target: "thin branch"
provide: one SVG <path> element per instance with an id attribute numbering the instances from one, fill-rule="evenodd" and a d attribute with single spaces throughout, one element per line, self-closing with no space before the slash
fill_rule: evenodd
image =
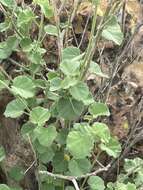
<path id="1" fill-rule="evenodd" d="M 26 174 L 30 169 L 31 171 L 31 169 L 36 163 L 35 159 L 30 166 L 25 170 L 24 175 L 26 175 Z"/>
<path id="2" fill-rule="evenodd" d="M 76 190 L 80 190 L 77 182 L 74 178 L 72 181 L 72 182 Z"/>
<path id="3" fill-rule="evenodd" d="M 110 168 L 111 165 L 109 163 L 107 166 L 103 168 L 99 168 L 99 169 L 93 172 L 85 174 L 86 175 L 76 176 L 67 176 L 60 174 L 54 174 L 50 172 L 46 171 L 39 171 L 39 174 L 47 175 L 53 177 L 54 178 L 58 178 L 71 181 L 74 179 L 76 180 L 79 179 L 88 177 L 93 176 L 95 176 L 100 173 L 106 171 Z"/>
<path id="4" fill-rule="evenodd" d="M 55 0 L 52 0 L 53 10 L 54 8 L 54 13 L 55 21 L 58 33 L 57 40 L 59 55 L 59 63 L 61 61 L 62 53 L 63 46 L 63 42 L 61 38 L 60 23 L 60 17 L 58 13 L 57 6 Z"/>

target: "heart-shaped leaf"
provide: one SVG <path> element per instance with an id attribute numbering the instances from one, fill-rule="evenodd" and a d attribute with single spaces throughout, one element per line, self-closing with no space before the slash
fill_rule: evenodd
<path id="1" fill-rule="evenodd" d="M 48 121 L 50 117 L 50 113 L 49 110 L 39 106 L 34 108 L 33 108 L 31 112 L 30 113 L 30 121 L 33 123 L 39 125 L 37 126 L 41 126 L 44 125 L 46 121 Z"/>
<path id="2" fill-rule="evenodd" d="M 35 92 L 35 85 L 32 80 L 33 79 L 28 78 L 30 77 L 24 76 L 20 76 L 16 77 L 13 81 L 12 90 L 14 94 L 19 95 L 24 98 L 30 98 L 34 96 Z"/>
<path id="3" fill-rule="evenodd" d="M 6 117 L 16 118 L 22 115 L 23 114 L 25 109 L 26 109 L 27 105 L 26 101 L 18 99 L 16 99 L 8 103 L 5 111 L 4 114 Z"/>

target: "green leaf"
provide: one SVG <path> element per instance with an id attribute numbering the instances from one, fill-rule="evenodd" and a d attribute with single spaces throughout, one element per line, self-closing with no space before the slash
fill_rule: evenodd
<path id="1" fill-rule="evenodd" d="M 22 168 L 17 166 L 16 166 L 12 168 L 9 173 L 9 176 L 16 181 L 19 181 L 23 179 L 24 177 L 24 172 Z"/>
<path id="2" fill-rule="evenodd" d="M 39 153 L 39 158 L 41 162 L 46 164 L 51 161 L 52 161 L 53 158 L 55 154 L 52 148 L 50 146 L 44 153 L 40 154 Z"/>
<path id="3" fill-rule="evenodd" d="M 91 164 L 89 160 L 85 158 L 86 159 L 76 160 L 73 159 L 69 161 L 69 167 L 70 175 L 75 176 L 80 176 L 90 172 L 91 168 Z"/>
<path id="4" fill-rule="evenodd" d="M 67 148 L 71 154 L 76 158 L 74 159 L 82 159 L 86 157 L 86 156 L 90 156 L 91 151 L 93 147 L 94 143 L 93 139 L 87 134 L 86 133 L 84 134 L 79 131 L 72 131 L 70 132 L 69 133 L 67 139 Z"/>
<path id="5" fill-rule="evenodd" d="M 31 112 L 30 113 L 30 121 L 35 124 L 38 124 L 38 126 L 44 125 L 46 121 L 48 121 L 50 117 L 50 113 L 49 110 L 39 106 L 34 108 L 33 108 Z"/>
<path id="6" fill-rule="evenodd" d="M 99 116 L 109 116 L 110 114 L 109 110 L 106 104 L 98 102 L 95 102 L 89 106 L 89 113 L 95 118 L 97 118 Z"/>
<path id="7" fill-rule="evenodd" d="M 135 184 L 129 183 L 129 182 L 126 184 L 122 183 L 118 183 L 117 181 L 117 185 L 116 190 L 137 190 Z"/>
<path id="8" fill-rule="evenodd" d="M 82 103 L 82 102 L 69 98 L 62 98 L 60 99 L 59 100 L 57 106 L 57 110 L 59 114 L 59 118 L 60 117 L 66 120 L 73 120 L 79 117 L 82 112 L 84 107 Z"/>
<path id="9" fill-rule="evenodd" d="M 85 83 L 81 82 L 80 82 L 75 85 L 71 87 L 69 91 L 73 98 L 80 101 L 80 100 L 83 101 L 87 99 L 89 95 L 89 91 L 88 87 Z"/>
<path id="10" fill-rule="evenodd" d="M 105 188 L 104 181 L 102 180 L 103 179 L 97 176 L 92 176 L 88 179 L 88 183 L 92 190 L 104 190 Z"/>
<path id="11" fill-rule="evenodd" d="M 0 0 L 0 4 L 1 3 L 5 6 L 10 8 L 15 4 L 14 0 Z"/>
<path id="12" fill-rule="evenodd" d="M 89 94 L 87 98 L 83 100 L 83 102 L 85 106 L 89 106 L 90 104 L 94 103 L 94 99 L 92 93 L 90 91 Z"/>
<path id="13" fill-rule="evenodd" d="M 34 96 L 35 94 L 35 86 L 33 82 L 29 77 L 25 76 L 19 76 L 15 78 L 14 77 L 12 89 L 13 93 L 17 94 L 15 95 L 20 95 L 22 97 L 28 99 L 26 98 L 30 98 Z"/>
<path id="14" fill-rule="evenodd" d="M 6 41 L 0 43 L 0 59 L 2 60 L 7 58 L 11 55 L 14 50 L 16 50 L 16 49 L 18 45 L 18 40 L 16 36 L 12 36 L 8 37 Z"/>
<path id="15" fill-rule="evenodd" d="M 72 46 L 70 47 L 68 47 L 62 50 L 62 60 L 67 60 L 65 59 L 70 60 L 80 55 L 80 49 L 76 47 Z"/>
<path id="16" fill-rule="evenodd" d="M 118 157 L 121 151 L 121 146 L 117 139 L 113 138 L 110 138 L 109 142 L 104 144 L 103 143 L 101 144 L 100 145 L 101 150 L 105 151 L 108 155 L 113 157 L 116 158 Z"/>
<path id="17" fill-rule="evenodd" d="M 49 2 L 49 0 L 34 0 L 33 2 L 39 5 L 40 6 L 42 11 L 47 18 L 51 18 L 53 15 L 53 11 L 52 7 Z"/>
<path id="18" fill-rule="evenodd" d="M 56 129 L 55 126 L 52 125 L 46 128 L 47 127 L 38 127 L 34 130 L 34 134 L 35 136 L 38 140 L 41 145 L 48 147 L 50 147 L 53 142 L 55 139 L 57 135 Z"/>
<path id="19" fill-rule="evenodd" d="M 44 63 L 44 62 L 42 58 L 42 54 L 40 52 L 36 51 L 31 51 L 30 53 L 29 51 L 28 58 L 29 60 L 36 65 L 36 64 L 39 65 L 43 65 Z M 36 68 L 31 68 L 33 69 L 29 68 L 32 70 L 30 71 L 35 70 L 39 67 L 37 66 L 32 65 L 34 66 L 32 67 L 38 67 Z M 35 72 L 37 71 L 32 71 Z"/>
<path id="20" fill-rule="evenodd" d="M 143 172 L 142 171 L 138 171 L 140 172 L 137 172 L 135 176 L 136 176 L 134 180 L 134 181 L 136 185 L 137 186 L 141 186 L 143 183 Z"/>
<path id="21" fill-rule="evenodd" d="M 125 161 L 124 168 L 127 173 L 131 173 L 129 172 L 135 173 L 137 168 L 137 171 L 142 170 L 143 172 L 143 159 L 136 157 L 138 158 L 130 159 L 125 159 Z"/>
<path id="22" fill-rule="evenodd" d="M 16 99 L 12 101 L 7 104 L 6 109 L 4 113 L 5 117 L 17 118 L 17 117 L 21 116 L 24 112 L 25 108 L 26 110 L 27 104 L 25 101 L 25 100 Z"/>
<path id="23" fill-rule="evenodd" d="M 34 140 L 33 140 L 33 144 L 36 151 L 38 152 L 39 155 L 44 153 L 47 152 L 48 149 L 52 147 L 48 147 L 48 148 L 46 146 L 44 146 L 39 143 L 38 139 L 35 139 L 33 138 Z M 36 132 L 33 133 L 34 134 L 33 137 L 34 137 L 34 135 L 36 136 Z M 34 133 L 35 133 L 35 134 Z M 37 138 L 37 137 L 36 137 Z"/>
<path id="24" fill-rule="evenodd" d="M 132 183 L 128 182 L 127 186 L 127 190 L 137 190 L 136 185 Z"/>
<path id="25" fill-rule="evenodd" d="M 0 190 L 11 190 L 8 186 L 4 184 L 0 184 Z"/>
<path id="26" fill-rule="evenodd" d="M 42 183 L 40 188 L 43 190 L 47 190 L 47 186 L 48 188 L 48 190 L 56 190 L 55 187 L 55 185 L 47 182 L 44 182 Z"/>
<path id="27" fill-rule="evenodd" d="M 89 72 L 92 74 L 96 74 L 98 76 L 106 78 L 109 78 L 107 75 L 102 72 L 100 67 L 98 63 L 97 65 L 97 63 L 92 61 L 90 65 Z"/>
<path id="28" fill-rule="evenodd" d="M 54 156 L 52 164 L 54 168 L 54 170 L 57 174 L 58 173 L 66 172 L 68 168 L 68 163 L 64 158 L 64 152 L 60 151 L 61 152 L 56 152 L 55 156 Z"/>
<path id="29" fill-rule="evenodd" d="M 92 126 L 92 133 L 96 140 L 97 136 L 99 138 L 101 142 L 106 143 L 108 143 L 110 139 L 110 133 L 109 129 L 107 125 L 103 123 L 95 122 Z"/>
<path id="30" fill-rule="evenodd" d="M 85 135 L 85 134 L 91 137 L 92 138 L 93 138 L 92 129 L 92 127 L 87 123 L 75 123 L 73 127 L 74 130 L 77 131 L 81 132 L 81 134 Z"/>
<path id="31" fill-rule="evenodd" d="M 58 35 L 58 31 L 56 26 L 52 25 L 48 24 L 50 25 L 46 25 L 44 28 L 44 30 L 47 34 L 52 35 L 57 37 Z"/>
<path id="32" fill-rule="evenodd" d="M 79 74 L 79 68 L 81 63 L 79 62 L 81 61 L 76 61 L 72 60 L 68 59 L 70 60 L 65 59 L 67 60 L 63 60 L 60 65 L 60 68 L 63 73 L 68 76 L 75 76 Z"/>
<path id="33" fill-rule="evenodd" d="M 68 129 L 62 128 L 64 129 L 61 129 L 57 136 L 56 141 L 58 144 L 65 145 L 66 143 L 67 136 L 68 134 Z"/>
<path id="34" fill-rule="evenodd" d="M 29 8 L 22 10 L 19 14 L 17 19 L 17 23 L 18 27 L 20 27 L 26 24 L 27 25 L 31 23 L 29 22 L 32 22 L 35 18 L 34 12 Z"/>
<path id="35" fill-rule="evenodd" d="M 58 77 L 56 77 L 50 80 L 50 89 L 48 90 L 52 91 L 56 91 L 60 89 L 61 87 L 61 85 L 62 79 Z"/>
<path id="36" fill-rule="evenodd" d="M 20 45 L 23 51 L 28 52 L 32 50 L 31 43 L 32 45 L 32 40 L 29 38 L 22 38 L 20 42 Z"/>
<path id="37" fill-rule="evenodd" d="M 52 70 L 48 72 L 47 75 L 49 81 L 58 76 L 57 72 L 53 70 Z"/>
<path id="38" fill-rule="evenodd" d="M 102 33 L 102 35 L 105 39 L 110 40 L 114 42 L 118 45 L 122 45 L 121 44 L 123 40 L 123 34 L 121 30 L 120 25 L 119 25 L 116 17 L 114 16 L 112 16 L 105 27 Z"/>
<path id="39" fill-rule="evenodd" d="M 74 78 L 70 77 L 65 77 L 61 84 L 61 88 L 66 89 L 67 89 L 77 84 L 78 80 Z"/>
<path id="40" fill-rule="evenodd" d="M 28 122 L 23 125 L 22 126 L 21 130 L 21 134 L 23 137 L 23 138 L 27 139 L 28 136 L 33 132 L 34 128 L 33 124 Z"/>
<path id="41" fill-rule="evenodd" d="M 5 158 L 5 151 L 3 147 L 4 146 L 0 146 L 0 162 L 4 160 Z"/>

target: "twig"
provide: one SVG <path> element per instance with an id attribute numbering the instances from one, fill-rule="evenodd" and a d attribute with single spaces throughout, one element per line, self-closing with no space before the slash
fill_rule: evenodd
<path id="1" fill-rule="evenodd" d="M 61 61 L 62 53 L 63 46 L 63 42 L 61 37 L 60 24 L 60 18 L 58 13 L 57 6 L 55 0 L 52 0 L 52 3 L 54 11 L 54 15 L 57 29 L 58 33 L 57 40 L 58 45 L 59 57 L 59 63 Z"/>
<path id="2" fill-rule="evenodd" d="M 99 168 L 99 169 L 93 172 L 85 174 L 86 175 L 76 176 L 67 176 L 60 174 L 54 174 L 50 172 L 46 171 L 39 171 L 39 174 L 47 175 L 50 176 L 54 178 L 58 178 L 71 181 L 74 179 L 76 180 L 79 179 L 88 177 L 93 176 L 95 176 L 100 173 L 106 171 L 110 168 L 111 165 L 109 164 L 103 168 Z"/>
<path id="3" fill-rule="evenodd" d="M 103 168 L 99 168 L 99 169 L 93 172 L 85 174 L 86 175 L 76 176 L 67 176 L 60 174 L 54 174 L 50 172 L 46 171 L 39 171 L 39 174 L 46 175 L 54 178 L 54 179 L 58 178 L 70 181 L 74 184 L 75 190 L 80 190 L 78 184 L 76 180 L 83 178 L 87 178 L 91 176 L 94 176 L 100 173 L 108 170 L 111 166 L 109 163 L 107 166 Z"/>
<path id="4" fill-rule="evenodd" d="M 25 170 L 24 175 L 36 164 L 36 163 L 35 159 L 30 166 Z"/>
<path id="5" fill-rule="evenodd" d="M 74 6 L 73 4 L 74 8 L 71 16 L 71 18 L 70 22 L 72 23 L 76 14 L 76 12 L 78 8 L 78 6 L 80 2 L 80 0 L 75 0 L 74 2 Z"/>
<path id="6" fill-rule="evenodd" d="M 60 15 L 61 12 L 64 8 L 67 0 L 63 0 L 63 1 L 58 11 L 58 15 Z"/>
<path id="7" fill-rule="evenodd" d="M 91 15 L 89 14 L 87 18 L 85 26 L 83 32 L 80 42 L 78 46 L 78 48 L 80 48 L 82 44 L 83 40 L 84 39 L 87 28 L 89 21 Z"/>
<path id="8" fill-rule="evenodd" d="M 72 181 L 74 186 L 76 190 L 80 190 L 78 186 L 78 184 L 76 180 L 74 178 Z"/>

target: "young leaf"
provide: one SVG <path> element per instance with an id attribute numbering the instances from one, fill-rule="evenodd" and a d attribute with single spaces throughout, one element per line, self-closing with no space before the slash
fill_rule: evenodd
<path id="1" fill-rule="evenodd" d="M 91 138 L 92 137 L 86 134 L 87 133 L 83 134 L 81 132 L 77 131 L 72 131 L 70 132 L 69 133 L 67 139 L 67 148 L 72 155 L 73 155 L 75 159 L 82 159 L 86 157 L 86 156 L 90 156 L 90 153 L 93 147 L 94 143 L 93 139 Z"/>
<path id="2" fill-rule="evenodd" d="M 59 100 L 57 106 L 57 110 L 59 114 L 59 118 L 60 117 L 66 120 L 73 120 L 79 117 L 83 110 L 84 106 L 82 103 L 82 102 L 69 98 L 62 98 L 60 99 Z"/>
<path id="3" fill-rule="evenodd" d="M 71 159 L 73 160 L 69 161 L 69 167 L 70 175 L 75 176 L 80 176 L 90 172 L 91 166 L 91 164 L 89 160 L 85 158 L 86 159 L 77 160 Z"/>
<path id="4" fill-rule="evenodd" d="M 92 190 L 104 190 L 105 188 L 104 181 L 102 180 L 103 179 L 97 176 L 92 176 L 88 179 L 88 183 Z"/>
<path id="5" fill-rule="evenodd" d="M 34 130 L 34 134 L 35 136 L 38 140 L 41 145 L 46 147 L 50 147 L 53 142 L 55 139 L 57 135 L 56 129 L 55 126 L 52 125 L 46 128 L 47 127 L 38 127 Z"/>
<path id="6" fill-rule="evenodd" d="M 112 16 L 105 27 L 102 33 L 102 35 L 105 39 L 110 40 L 111 40 L 117 44 L 117 45 L 121 45 L 121 44 L 123 40 L 123 34 L 121 30 L 120 25 L 119 25 L 117 20 L 115 16 Z"/>
<path id="7" fill-rule="evenodd" d="M 26 98 L 30 98 L 34 96 L 35 92 L 35 86 L 32 80 L 28 77 L 23 75 L 24 76 L 19 76 L 14 79 L 13 82 L 12 89 L 13 93 L 17 94 L 15 95 L 20 95 L 22 97 L 28 99 Z"/>
<path id="8" fill-rule="evenodd" d="M 17 117 L 21 116 L 24 112 L 25 108 L 26 110 L 27 104 L 24 100 L 22 100 L 16 99 L 8 103 L 6 109 L 4 113 L 5 117 L 17 118 Z"/>
<path id="9" fill-rule="evenodd" d="M 103 143 L 101 144 L 100 145 L 101 150 L 105 151 L 108 155 L 113 157 L 116 158 L 118 157 L 121 151 L 121 146 L 117 139 L 116 139 L 112 137 L 113 138 L 110 138 L 109 142 L 104 144 Z"/>
<path id="10" fill-rule="evenodd" d="M 110 114 L 109 110 L 106 104 L 98 102 L 95 102 L 89 106 L 89 113 L 95 118 L 97 118 L 99 116 L 109 116 Z"/>
<path id="11" fill-rule="evenodd" d="M 69 91 L 73 98 L 80 101 L 80 100 L 83 101 L 87 99 L 89 94 L 89 90 L 87 85 L 85 84 L 86 83 L 80 82 L 70 88 Z"/>
<path id="12" fill-rule="evenodd" d="M 48 24 L 50 25 L 46 25 L 44 28 L 44 30 L 47 34 L 52 35 L 57 37 L 58 35 L 58 31 L 56 26 L 52 25 Z"/>
<path id="13" fill-rule="evenodd" d="M 0 146 L 0 162 L 4 160 L 5 158 L 5 151 L 3 147 L 4 146 Z"/>
<path id="14" fill-rule="evenodd" d="M 37 126 L 41 126 L 44 125 L 46 121 L 48 121 L 50 117 L 50 113 L 49 110 L 39 106 L 34 108 L 33 108 L 31 112 L 30 113 L 30 121 L 33 123 L 39 125 Z"/>

